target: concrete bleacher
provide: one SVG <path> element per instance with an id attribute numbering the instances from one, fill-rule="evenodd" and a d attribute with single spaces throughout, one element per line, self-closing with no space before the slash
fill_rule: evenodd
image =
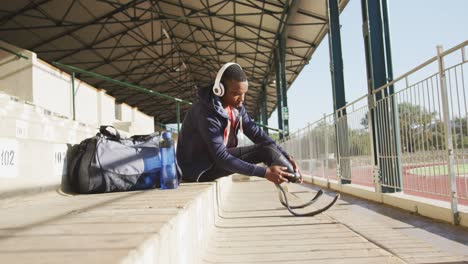
<path id="1" fill-rule="evenodd" d="M 69 119 L 73 119 L 73 99 L 75 107 L 75 120 L 96 127 L 103 124 L 119 126 L 121 122 L 127 122 L 125 131 L 130 134 L 146 134 L 154 132 L 154 118 L 143 113 L 136 108 L 123 103 L 116 104 L 115 99 L 103 90 L 92 86 L 76 78 L 74 80 L 74 89 L 72 93 L 72 77 L 67 73 L 37 58 L 35 53 L 14 46 L 4 42 L 0 41 L 0 46 L 19 53 L 27 57 L 29 59 L 15 59 L 15 55 L 0 51 L 0 91 L 47 110 Z"/>
<path id="2" fill-rule="evenodd" d="M 210 229 L 214 224 L 216 208 L 215 183 L 183 185 L 175 190 L 160 190 L 84 195 L 64 195 L 52 190 L 32 195 L 0 200 L 0 206 L 2 213 L 0 220 L 0 262 L 5 263 L 176 263 L 197 263 L 202 251 Z"/>
<path id="3" fill-rule="evenodd" d="M 16 47 L 0 41 L 0 46 L 23 55 L 29 59 L 20 59 L 10 53 L 0 50 L 0 197 L 7 197 L 12 195 L 51 189 L 61 184 L 66 170 L 66 153 L 71 144 L 76 144 L 84 139 L 95 135 L 100 125 L 114 125 L 124 137 L 136 134 L 148 134 L 154 132 L 154 118 L 141 112 L 137 108 L 124 104 L 116 104 L 115 99 L 105 92 L 75 78 L 74 92 L 72 92 L 72 79 L 70 75 L 38 59 L 35 53 Z M 75 105 L 75 116 L 73 111 Z"/>
<path id="4" fill-rule="evenodd" d="M 39 191 L 50 188 L 54 188 L 60 184 L 65 171 L 65 158 L 69 144 L 75 144 L 87 137 L 93 136 L 96 132 L 96 128 L 70 119 L 13 96 L 0 92 L 0 156 L 2 160 L 0 164 L 0 198 L 18 193 L 33 191 Z"/>

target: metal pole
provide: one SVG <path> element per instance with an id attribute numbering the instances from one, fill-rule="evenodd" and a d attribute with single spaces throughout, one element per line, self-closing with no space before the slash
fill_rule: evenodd
<path id="1" fill-rule="evenodd" d="M 283 125 L 283 129 L 285 132 L 284 136 L 288 137 L 289 133 L 289 113 L 287 95 L 287 85 L 286 74 L 285 59 L 286 39 L 282 37 L 281 36 L 278 42 L 279 42 L 280 65 L 281 87 L 282 103 Z"/>
<path id="2" fill-rule="evenodd" d="M 280 74 L 280 66 L 279 51 L 277 47 L 274 51 L 274 55 L 275 73 L 276 80 L 277 96 L 277 101 L 278 121 L 278 128 L 283 131 L 283 123 L 282 104 L 283 100 L 282 99 L 282 91 L 281 82 L 282 82 Z M 283 139 L 283 133 L 279 134 L 280 139 Z"/>
<path id="3" fill-rule="evenodd" d="M 386 60 L 385 45 L 382 26 L 382 15 L 380 1 L 370 0 L 361 0 L 363 23 L 363 32 L 365 45 L 366 63 L 366 68 L 368 80 L 368 87 L 369 103 L 373 99 L 373 106 L 369 105 L 369 109 L 371 116 L 370 122 L 372 126 L 372 133 L 374 152 L 374 165 L 377 166 L 381 176 L 381 183 L 387 186 L 380 186 L 381 192 L 392 192 L 401 191 L 401 177 L 399 169 L 393 169 L 396 162 L 393 156 L 398 154 L 387 150 L 396 149 L 395 145 L 399 139 L 396 133 L 397 127 L 393 125 L 395 111 L 391 111 L 387 96 L 389 92 L 388 90 L 376 91 L 379 87 L 387 84 L 387 66 L 388 60 Z M 386 57 L 390 57 L 389 50 Z"/>
<path id="4" fill-rule="evenodd" d="M 368 127 L 369 135 L 371 146 L 371 155 L 374 159 L 374 164 L 372 172 L 374 183 L 375 193 L 382 193 L 382 186 L 380 169 L 379 163 L 379 159 L 375 159 L 377 148 L 374 144 L 378 144 L 378 139 L 375 135 L 375 124 L 374 120 L 375 110 L 374 111 L 375 105 L 375 101 L 374 97 L 371 93 L 368 97 L 368 111 L 367 115 L 368 121 Z"/>
<path id="5" fill-rule="evenodd" d="M 262 101 L 261 105 L 262 121 L 262 125 L 268 126 L 268 122 L 267 103 L 267 97 L 266 86 L 265 83 L 262 87 Z M 264 131 L 267 134 L 269 134 L 268 129 L 267 127 L 263 127 Z"/>
<path id="6" fill-rule="evenodd" d="M 72 72 L 71 79 L 72 84 L 71 87 L 72 105 L 72 116 L 73 120 L 76 120 L 75 96 L 75 72 Z"/>
<path id="7" fill-rule="evenodd" d="M 179 135 L 180 131 L 180 101 L 178 101 L 176 102 L 177 118 L 177 132 Z"/>
<path id="8" fill-rule="evenodd" d="M 329 142 L 328 127 L 326 121 L 326 115 L 324 112 L 323 116 L 324 124 L 324 153 L 324 161 L 323 176 L 327 178 L 327 184 L 329 184 L 329 180 L 328 173 L 326 173 L 326 172 L 329 167 Z"/>
<path id="9" fill-rule="evenodd" d="M 335 130 L 337 141 L 341 141 L 337 152 L 344 155 L 342 156 L 348 156 L 349 152 L 348 133 L 348 129 L 346 112 L 346 108 L 342 108 L 346 105 L 343 66 L 340 29 L 338 0 L 327 0 L 329 23 L 329 45 L 330 67 L 332 85 L 333 99 L 333 104 L 337 122 L 335 126 Z M 339 170 L 341 177 L 341 183 L 347 184 L 351 183 L 351 172 L 349 159 L 341 159 L 341 155 L 337 155 L 337 164 L 339 164 Z M 341 109 L 340 112 L 336 110 Z"/>
<path id="10" fill-rule="evenodd" d="M 313 169 L 315 165 L 314 163 L 313 165 L 313 141 L 312 132 L 312 128 L 310 123 L 308 123 L 308 129 L 309 147 L 309 174 L 312 176 Z"/>
<path id="11" fill-rule="evenodd" d="M 404 188 L 403 183 L 402 175 L 403 175 L 402 169 L 401 152 L 401 141 L 400 128 L 398 106 L 396 99 L 393 95 L 394 93 L 394 86 L 393 84 L 389 86 L 389 91 L 391 103 L 390 106 L 393 111 L 393 125 L 395 137 L 394 136 L 395 143 L 396 167 L 398 170 L 399 184 L 402 190 Z M 385 48 L 386 55 L 387 77 L 387 82 L 393 82 L 393 68 L 391 52 L 391 44 L 390 29 L 388 13 L 388 9 L 387 0 L 382 0 L 382 7 L 383 25 Z"/>
<path id="12" fill-rule="evenodd" d="M 383 25 L 384 37 L 386 57 L 387 65 L 386 63 L 387 69 L 387 81 L 389 82 L 393 81 L 393 68 L 392 64 L 391 47 L 390 28 L 389 24 L 388 11 L 387 0 L 382 0 L 382 11 Z M 390 94 L 394 94 L 394 86 L 390 84 L 389 88 Z"/>
<path id="13" fill-rule="evenodd" d="M 443 58 L 441 54 L 443 50 L 442 46 L 437 46 L 437 51 L 439 71 L 442 106 L 443 116 L 444 120 L 445 136 L 448 164 L 448 172 L 450 179 L 450 190 L 451 208 L 453 217 L 452 222 L 455 226 L 459 224 L 459 215 L 458 206 L 456 185 L 455 164 L 453 142 L 450 116 L 449 107 L 447 87 L 446 80 L 445 70 Z"/>
<path id="14" fill-rule="evenodd" d="M 345 92 L 343 69 L 340 28 L 338 0 L 328 0 L 329 24 L 330 22 L 329 31 L 329 45 L 330 65 L 330 69 L 332 80 L 333 102 L 335 111 L 341 108 L 346 105 Z M 343 110 L 343 115 L 346 115 L 346 110 Z"/>

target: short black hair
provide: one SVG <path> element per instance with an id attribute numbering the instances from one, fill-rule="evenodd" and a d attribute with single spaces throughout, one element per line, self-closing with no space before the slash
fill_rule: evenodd
<path id="1" fill-rule="evenodd" d="M 243 82 L 247 81 L 247 77 L 245 73 L 241 67 L 235 64 L 231 65 L 230 65 L 224 72 L 221 79 L 221 83 L 226 87 L 226 83 L 225 82 L 229 80 L 235 80 L 233 81 Z"/>

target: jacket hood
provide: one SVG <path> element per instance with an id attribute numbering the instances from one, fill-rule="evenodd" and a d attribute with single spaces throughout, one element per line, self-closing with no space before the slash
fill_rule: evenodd
<path id="1" fill-rule="evenodd" d="M 217 113 L 223 117 L 225 118 L 229 118 L 223 108 L 222 103 L 219 97 L 215 95 L 214 94 L 211 88 L 214 85 L 208 85 L 210 86 L 203 87 L 198 90 L 199 101 L 203 104 L 209 109 Z"/>

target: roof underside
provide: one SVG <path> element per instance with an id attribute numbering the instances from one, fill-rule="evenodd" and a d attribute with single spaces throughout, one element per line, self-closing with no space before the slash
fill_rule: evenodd
<path id="1" fill-rule="evenodd" d="M 0 10 L 0 39 L 37 53 L 38 57 L 48 62 L 56 61 L 77 67 L 189 101 L 195 101 L 197 87 L 204 87 L 213 82 L 215 75 L 222 64 L 233 61 L 239 63 L 246 72 L 249 79 L 249 91 L 246 96 L 245 106 L 253 117 L 260 111 L 262 84 L 267 86 L 267 108 L 269 116 L 276 107 L 276 89 L 274 85 L 273 51 L 277 44 L 277 37 L 286 29 L 287 34 L 286 49 L 286 74 L 288 88 L 308 61 L 326 33 L 328 21 L 325 0 L 274 1 L 270 0 L 257 1 L 199 0 L 195 1 L 167 0 L 17 0 L 1 2 Z M 158 123 L 176 123 L 176 110 L 174 101 L 157 97 L 82 75 L 78 77 L 98 88 L 104 89 L 118 101 L 127 103 L 154 117 Z M 348 1 L 340 0 L 341 11 Z M 183 105 L 183 111 L 188 107 Z"/>

